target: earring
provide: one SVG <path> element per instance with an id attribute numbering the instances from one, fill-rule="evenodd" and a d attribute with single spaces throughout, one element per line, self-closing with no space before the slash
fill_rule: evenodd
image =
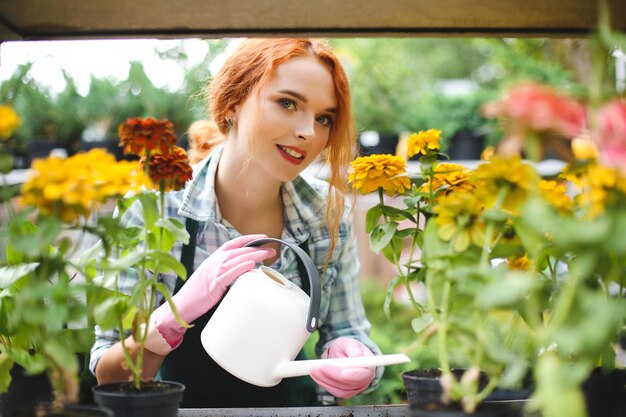
<path id="1" fill-rule="evenodd" d="M 230 118 L 226 118 L 226 122 L 228 127 L 231 128 L 232 128 L 234 124 L 232 119 Z"/>

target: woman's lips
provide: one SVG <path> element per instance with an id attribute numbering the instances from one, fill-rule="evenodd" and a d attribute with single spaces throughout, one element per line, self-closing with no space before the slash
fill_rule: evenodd
<path id="1" fill-rule="evenodd" d="M 301 164 L 304 160 L 306 156 L 306 152 L 304 150 L 294 147 L 282 145 L 276 145 L 280 155 L 286 160 L 292 164 L 297 165 Z"/>

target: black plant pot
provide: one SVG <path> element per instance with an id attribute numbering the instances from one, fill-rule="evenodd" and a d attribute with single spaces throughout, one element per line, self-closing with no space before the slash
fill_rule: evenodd
<path id="1" fill-rule="evenodd" d="M 104 408 L 98 407 L 82 406 L 78 405 L 74 406 L 67 406 L 60 410 L 55 410 L 53 411 L 49 404 L 39 404 L 39 406 L 16 409 L 9 411 L 3 411 L 1 415 L 4 417 L 115 417 L 112 411 Z"/>
<path id="2" fill-rule="evenodd" d="M 14 364 L 10 371 L 11 379 L 7 392 L 0 395 L 0 409 L 4 417 L 6 411 L 12 410 L 33 408 L 36 404 L 43 403 L 49 403 L 53 398 L 53 392 L 46 372 L 34 375 L 28 375 L 20 365 Z"/>
<path id="3" fill-rule="evenodd" d="M 363 132 L 359 137 L 359 143 L 360 147 L 359 152 L 359 156 L 368 156 L 374 154 L 388 154 L 395 155 L 399 138 L 397 134 L 388 134 L 371 131 Z"/>
<path id="4" fill-rule="evenodd" d="M 137 390 L 128 382 L 124 382 L 100 385 L 93 388 L 93 398 L 98 405 L 112 410 L 116 417 L 177 417 L 179 407 L 185 388 L 184 384 L 168 381 L 143 382 L 141 390 Z"/>
<path id="5" fill-rule="evenodd" d="M 485 134 L 474 130 L 463 130 L 456 133 L 451 139 L 451 145 L 448 153 L 451 160 L 479 160 L 482 152 L 485 146 L 486 136 Z"/>
<path id="6" fill-rule="evenodd" d="M 480 405 L 473 414 L 464 413 L 459 404 L 444 405 L 441 401 L 443 391 L 440 382 L 441 373 L 439 369 L 426 369 L 406 372 L 402 375 L 406 390 L 410 417 L 463 417 L 467 416 L 484 417 L 514 417 L 523 416 L 523 409 L 532 391 L 531 388 L 519 390 L 494 390 Z M 480 375 L 479 388 L 484 388 L 487 383 L 487 375 Z M 453 369 L 454 377 L 460 377 L 463 373 L 464 369 Z"/>
<path id="7" fill-rule="evenodd" d="M 600 368 L 596 368 L 592 373 L 588 379 L 583 383 L 582 388 L 585 398 L 587 409 L 588 417 L 622 417 L 626 416 L 626 369 L 616 369 L 609 373 L 604 373 Z"/>

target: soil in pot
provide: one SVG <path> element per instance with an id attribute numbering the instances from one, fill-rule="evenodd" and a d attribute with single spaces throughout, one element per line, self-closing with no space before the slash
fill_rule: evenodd
<path id="1" fill-rule="evenodd" d="M 170 381 L 149 381 L 142 383 L 141 389 L 137 390 L 130 382 L 124 382 L 100 385 L 93 388 L 93 399 L 98 405 L 112 410 L 116 417 L 177 417 L 180 403 L 183 397 L 185 385 Z"/>

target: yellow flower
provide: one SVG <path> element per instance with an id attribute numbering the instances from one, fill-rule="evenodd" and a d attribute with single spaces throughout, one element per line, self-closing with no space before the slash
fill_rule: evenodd
<path id="1" fill-rule="evenodd" d="M 137 162 L 125 161 L 116 162 L 115 158 L 102 149 L 94 149 L 86 153 L 81 153 L 66 159 L 56 158 L 39 159 L 33 162 L 32 171 L 21 189 L 21 205 L 32 205 L 37 207 L 42 215 L 51 216 L 59 216 L 62 221 L 69 223 L 76 221 L 80 217 L 87 218 L 93 210 L 97 208 L 109 198 L 121 196 L 130 191 L 138 191 L 142 188 L 150 185 L 150 180 L 141 170 Z"/>
<path id="2" fill-rule="evenodd" d="M 19 117 L 12 107 L 7 105 L 0 105 L 0 138 L 8 138 L 19 125 L 21 121 Z"/>
<path id="3" fill-rule="evenodd" d="M 587 210 L 589 217 L 596 217 L 604 213 L 607 205 L 611 204 L 618 197 L 624 198 L 626 194 L 626 180 L 616 168 L 603 166 L 596 164 L 590 164 L 587 172 L 578 178 L 582 191 L 577 197 L 577 204 Z"/>
<path id="4" fill-rule="evenodd" d="M 551 180 L 539 180 L 539 190 L 542 196 L 559 211 L 569 212 L 573 207 L 573 201 L 567 193 L 567 190 L 564 184 Z"/>
<path id="5" fill-rule="evenodd" d="M 598 156 L 598 150 L 596 145 L 591 139 L 588 135 L 586 136 L 582 136 L 572 139 L 571 144 L 572 153 L 577 160 L 596 160 Z"/>
<path id="6" fill-rule="evenodd" d="M 495 147 L 491 146 L 487 146 L 481 153 L 480 155 L 480 159 L 483 160 L 488 160 L 492 158 L 495 154 L 496 150 Z"/>
<path id="7" fill-rule="evenodd" d="M 528 271 L 532 268 L 533 262 L 526 255 L 522 255 L 517 257 L 508 259 L 508 263 L 509 269 L 520 270 Z"/>
<path id="8" fill-rule="evenodd" d="M 499 203 L 501 208 L 510 212 L 514 213 L 518 212 L 530 189 L 537 182 L 539 178 L 532 166 L 522 162 L 519 156 L 504 157 L 498 156 L 493 156 L 489 161 L 478 166 L 473 172 L 471 177 L 478 185 L 477 190 L 485 200 L 486 206 L 493 206 L 500 199 Z"/>
<path id="9" fill-rule="evenodd" d="M 440 150 L 441 130 L 434 129 L 430 129 L 426 131 L 420 131 L 409 136 L 407 140 L 408 152 L 408 156 L 412 157 L 418 154 L 427 155 L 429 151 L 435 151 Z"/>
<path id="10" fill-rule="evenodd" d="M 453 249 L 459 253 L 467 249 L 471 243 L 482 247 L 485 238 L 484 233 L 485 225 L 480 218 L 484 208 L 482 202 L 476 194 L 472 193 L 452 193 L 439 199 L 438 205 L 433 209 L 437 216 L 435 221 L 439 226 L 438 234 L 441 239 L 452 242 Z"/>
<path id="11" fill-rule="evenodd" d="M 457 190 L 460 191 L 470 191 L 474 189 L 474 185 L 469 180 L 470 174 L 467 168 L 461 164 L 449 163 L 444 162 L 436 165 L 434 168 L 433 176 L 428 178 L 428 179 L 420 188 L 421 192 L 429 193 L 431 191 L 436 191 L 442 187 L 447 187 L 446 193 Z"/>
<path id="12" fill-rule="evenodd" d="M 353 171 L 349 176 L 349 183 L 351 183 L 353 189 L 358 190 L 364 195 L 382 188 L 387 194 L 391 196 L 397 193 L 401 193 L 410 188 L 410 180 L 406 173 L 406 163 L 401 157 L 390 155 L 373 154 L 368 156 L 355 158 L 351 163 Z"/>

